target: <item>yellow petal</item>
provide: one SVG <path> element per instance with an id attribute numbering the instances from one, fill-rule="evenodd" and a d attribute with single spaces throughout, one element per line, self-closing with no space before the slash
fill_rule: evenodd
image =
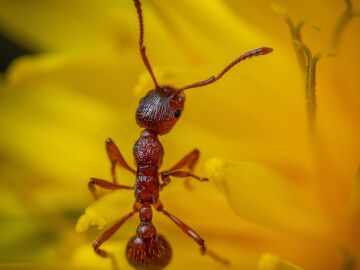
<path id="1" fill-rule="evenodd" d="M 72 256 L 69 263 L 72 266 L 76 269 L 93 269 L 95 265 L 97 269 L 104 269 L 108 270 L 112 269 L 110 259 L 105 259 L 97 255 L 94 251 L 92 247 L 90 242 L 87 244 L 83 243 L 83 244 L 79 246 L 73 251 Z M 116 252 L 115 254 L 120 265 L 122 269 L 127 269 L 129 268 L 124 268 L 126 263 L 122 261 L 125 261 L 124 255 L 125 249 L 121 247 L 127 243 L 116 241 L 109 241 L 110 245 L 108 242 L 104 245 L 105 250 L 112 252 Z"/>
<path id="2" fill-rule="evenodd" d="M 67 262 L 66 261 L 62 262 L 57 261 L 55 265 L 55 263 L 46 263 L 26 262 L 5 263 L 0 263 L 0 268 L 4 270 L 31 270 L 35 269 L 40 270 L 46 270 L 50 269 L 55 270 L 61 270 L 65 269 L 70 270 L 86 270 L 90 269 L 83 266 L 78 267 L 74 267 Z"/>
<path id="3" fill-rule="evenodd" d="M 351 193 L 350 200 L 349 210 L 350 218 L 350 235 L 351 241 L 354 246 L 355 249 L 359 249 L 360 241 L 360 166 L 359 166 L 356 177 L 353 183 L 353 189 Z"/>
<path id="4" fill-rule="evenodd" d="M 259 261 L 259 270 L 301 270 L 304 269 L 284 260 L 272 254 L 268 253 L 262 255 Z"/>
<path id="5" fill-rule="evenodd" d="M 125 214 L 132 210 L 133 197 L 125 190 L 119 190 L 106 195 L 100 198 L 87 207 L 84 214 L 79 218 L 76 227 L 76 232 L 83 232 L 87 230 L 90 225 L 97 226 L 99 230 L 105 226 L 119 219 Z M 115 210 L 119 206 L 119 211 Z"/>
<path id="6" fill-rule="evenodd" d="M 136 22 L 134 15 L 127 12 L 132 6 L 131 1 L 109 1 L 105 6 L 103 2 L 95 1 L 66 1 L 57 0 L 53 1 L 42 1 L 36 2 L 0 1 L 0 20 L 2 28 L 8 35 L 27 46 L 35 49 L 58 50 L 92 50 L 96 48 L 104 50 L 125 44 L 132 38 L 131 32 L 126 25 L 133 21 L 134 27 Z M 134 42 L 138 38 L 134 36 Z"/>
<path id="7" fill-rule="evenodd" d="M 256 223 L 267 226 L 271 228 L 284 231 L 311 234 L 323 235 L 328 233 L 328 226 L 321 216 L 309 209 L 299 197 L 296 191 L 295 186 L 291 185 L 289 180 L 280 175 L 270 168 L 258 163 L 250 162 L 231 162 L 218 158 L 213 158 L 207 161 L 205 169 L 208 177 L 223 191 L 230 203 L 236 213 L 242 217 Z"/>
<path id="8" fill-rule="evenodd" d="M 70 88 L 82 92 L 87 95 L 92 95 L 98 100 L 106 100 L 110 106 L 113 102 L 118 107 L 125 108 L 131 106 L 133 102 L 137 101 L 132 92 L 138 74 L 138 70 L 143 67 L 139 56 L 139 61 L 134 61 L 134 56 L 120 50 L 121 58 L 118 50 L 107 50 L 106 53 L 93 52 L 90 56 L 86 54 L 82 53 L 67 52 L 43 54 L 39 56 L 29 56 L 18 58 L 11 64 L 6 73 L 6 82 L 10 88 L 37 88 L 40 86 L 47 85 L 51 88 L 56 87 Z M 93 79 L 88 80 L 89 76 Z"/>
<path id="9" fill-rule="evenodd" d="M 117 143 L 116 134 L 123 133 L 116 128 L 129 126 L 126 119 L 133 124 L 132 114 L 126 115 L 126 109 L 122 114 L 118 115 L 108 106 L 98 100 L 86 97 L 86 95 L 64 88 L 46 85 L 27 89 L 28 91 L 12 90 L 2 91 L 0 111 L 0 120 L 2 128 L 7 131 L 0 134 L 0 145 L 5 153 L 12 153 L 6 156 L 8 160 L 20 166 L 24 166 L 45 175 L 47 180 L 42 183 L 41 187 L 51 186 L 56 182 L 59 188 L 73 189 L 78 191 L 67 193 L 75 196 L 73 200 L 83 204 L 79 198 L 90 198 L 86 185 L 87 180 L 92 176 L 107 178 L 110 176 L 109 169 L 109 162 L 105 152 L 104 141 L 110 134 Z M 130 162 L 132 158 L 131 148 L 133 140 L 129 133 L 125 132 L 119 145 L 120 149 L 123 141 L 128 146 L 122 151 L 126 159 Z M 131 182 L 132 178 L 127 176 L 123 178 Z M 134 123 L 134 135 L 138 131 Z M 124 119 L 125 123 L 121 124 Z"/>

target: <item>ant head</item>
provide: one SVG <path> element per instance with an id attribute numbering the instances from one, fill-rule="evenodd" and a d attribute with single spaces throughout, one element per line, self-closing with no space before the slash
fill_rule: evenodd
<path id="1" fill-rule="evenodd" d="M 212 76 L 206 80 L 191 84 L 177 89 L 168 86 L 160 87 L 157 82 L 156 78 L 152 69 L 146 53 L 146 49 L 144 43 L 144 31 L 142 11 L 140 0 L 133 0 L 135 5 L 138 16 L 140 31 L 139 45 L 142 59 L 155 85 L 155 89 L 148 92 L 146 96 L 141 99 L 136 114 L 136 119 L 139 126 L 152 130 L 159 134 L 164 134 L 170 131 L 177 121 L 180 116 L 184 106 L 185 98 L 183 91 L 188 89 L 200 87 L 213 83 L 221 78 L 228 71 L 239 62 L 254 56 L 264 55 L 273 52 L 271 48 L 264 47 L 252 50 L 240 56 L 223 69 L 217 76 Z"/>
<path id="2" fill-rule="evenodd" d="M 185 96 L 183 92 L 171 87 L 166 86 L 164 87 L 159 87 L 155 89 L 150 91 L 140 100 L 138 108 L 136 112 L 136 120 L 139 126 L 145 128 L 150 129 L 160 134 L 164 134 L 170 131 L 176 123 L 180 116 L 183 110 L 185 101 Z"/>

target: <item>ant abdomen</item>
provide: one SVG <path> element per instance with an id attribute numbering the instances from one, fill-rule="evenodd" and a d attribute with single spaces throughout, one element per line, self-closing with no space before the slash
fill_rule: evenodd
<path id="1" fill-rule="evenodd" d="M 170 245 L 168 241 L 161 235 L 158 234 L 148 239 L 141 238 L 137 235 L 133 236 L 128 242 L 126 249 L 126 257 L 128 261 L 135 269 L 142 270 L 158 270 L 162 269 L 168 265 L 171 260 L 172 256 L 172 250 Z"/>

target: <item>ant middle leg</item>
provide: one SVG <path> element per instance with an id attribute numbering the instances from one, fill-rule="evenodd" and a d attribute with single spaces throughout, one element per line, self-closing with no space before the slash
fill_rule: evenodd
<path id="1" fill-rule="evenodd" d="M 198 149 L 195 149 L 189 153 L 184 157 L 181 160 L 168 170 L 168 171 L 172 171 L 181 169 L 185 167 L 189 168 L 190 171 L 192 172 L 192 171 L 200 157 L 200 153 Z"/>
<path id="2" fill-rule="evenodd" d="M 195 166 L 199 159 L 200 155 L 199 149 L 195 149 L 189 153 L 171 168 L 163 172 L 161 172 L 161 176 L 164 183 L 162 187 L 166 186 L 170 181 L 169 175 L 170 176 L 179 177 L 181 178 L 186 177 L 185 182 L 185 186 L 189 189 L 191 189 L 190 183 L 188 177 L 192 177 L 198 180 L 202 181 L 206 181 L 207 179 L 199 177 L 193 174 L 192 173 Z M 187 172 L 179 173 L 179 171 L 177 171 L 183 168 L 188 168 L 189 172 L 185 171 Z M 182 176 L 186 174 L 184 173 L 188 173 L 186 176 Z"/>
<path id="3" fill-rule="evenodd" d="M 88 183 L 88 187 L 92 194 L 95 200 L 96 200 L 100 197 L 96 194 L 96 186 L 98 186 L 105 189 L 111 190 L 124 189 L 133 190 L 133 187 L 124 185 L 120 185 L 115 183 L 108 182 L 108 181 L 96 178 L 91 178 Z"/>
<path id="4" fill-rule="evenodd" d="M 111 163 L 111 170 L 112 178 L 114 183 L 117 183 L 115 168 L 116 168 L 116 165 L 120 166 L 135 174 L 135 170 L 128 165 L 117 146 L 116 145 L 112 140 L 113 139 L 109 138 L 106 141 L 106 150 Z"/>
<path id="5" fill-rule="evenodd" d="M 112 266 L 114 270 L 119 270 L 115 257 L 113 254 L 102 249 L 100 249 L 100 246 L 111 237 L 115 234 L 118 229 L 131 217 L 139 210 L 135 209 L 129 213 L 125 216 L 123 217 L 112 226 L 104 232 L 94 241 L 93 245 L 92 245 L 95 252 L 100 256 L 105 258 L 109 258 L 111 260 Z"/>
<path id="6" fill-rule="evenodd" d="M 170 176 L 176 177 L 179 178 L 186 178 L 190 177 L 202 182 L 210 180 L 207 178 L 200 177 L 191 173 L 187 171 L 163 171 L 165 172 L 161 172 L 161 178 L 163 182 L 160 186 L 161 189 L 168 185 L 171 181 Z"/>
<path id="7" fill-rule="evenodd" d="M 155 208 L 159 211 L 161 212 L 173 221 L 181 230 L 195 241 L 200 247 L 200 249 L 201 253 L 205 255 L 205 254 L 209 256 L 220 263 L 224 264 L 225 265 L 229 265 L 230 263 L 227 259 L 223 258 L 214 252 L 208 249 L 205 245 L 205 240 L 194 230 L 179 219 L 165 210 L 163 208 L 163 204 L 159 201 L 158 200 L 155 204 Z"/>

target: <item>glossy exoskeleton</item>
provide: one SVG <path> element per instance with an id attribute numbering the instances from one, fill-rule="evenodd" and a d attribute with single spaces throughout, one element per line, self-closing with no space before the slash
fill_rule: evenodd
<path id="1" fill-rule="evenodd" d="M 136 114 L 136 122 L 143 130 L 133 149 L 136 166 L 136 170 L 129 166 L 114 143 L 111 139 L 106 139 L 106 149 L 111 162 L 112 182 L 92 177 L 89 182 L 89 188 L 97 200 L 96 186 L 111 190 L 122 189 L 134 190 L 135 200 L 133 210 L 109 228 L 94 241 L 93 246 L 96 253 L 103 257 L 111 257 L 114 268 L 118 269 L 116 262 L 112 254 L 100 248 L 103 243 L 108 239 L 131 217 L 136 213 L 139 213 L 140 222 L 135 234 L 128 242 L 126 249 L 126 257 L 129 263 L 137 269 L 162 269 L 171 261 L 172 251 L 170 245 L 163 235 L 159 235 L 152 221 L 152 207 L 169 218 L 186 234 L 194 240 L 200 247 L 201 252 L 210 256 L 220 262 L 225 264 L 229 262 L 207 249 L 204 239 L 195 231 L 179 219 L 165 210 L 159 198 L 159 192 L 170 183 L 172 177 L 179 178 L 193 178 L 200 181 L 208 181 L 208 179 L 200 177 L 191 172 L 199 158 L 199 150 L 195 149 L 168 170 L 160 171 L 164 153 L 163 147 L 157 136 L 168 133 L 176 124 L 184 108 L 185 98 L 184 90 L 207 85 L 219 80 L 228 70 L 241 61 L 251 57 L 270 53 L 272 49 L 264 47 L 252 50 L 240 56 L 222 70 L 217 76 L 213 76 L 205 80 L 179 88 L 159 85 L 153 72 L 146 54 L 143 38 L 143 21 L 140 0 L 133 0 L 137 11 L 140 28 L 140 51 L 142 59 L 156 87 L 147 93 L 140 101 Z M 125 186 L 117 183 L 115 173 L 115 166 L 121 166 L 136 175 L 136 181 L 134 186 Z"/>

